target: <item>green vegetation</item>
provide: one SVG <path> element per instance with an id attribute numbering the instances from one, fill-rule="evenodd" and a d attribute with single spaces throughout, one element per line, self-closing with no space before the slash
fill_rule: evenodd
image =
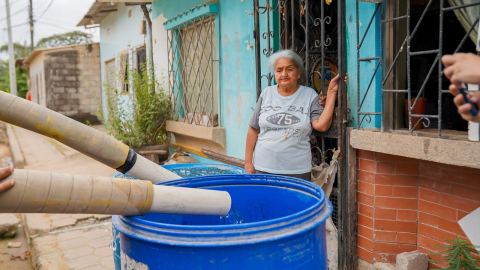
<path id="1" fill-rule="evenodd" d="M 473 258 L 471 255 L 474 254 L 478 255 L 479 253 L 473 245 L 467 244 L 468 240 L 462 240 L 458 234 L 456 240 L 450 240 L 446 239 L 446 241 L 453 244 L 446 246 L 441 246 L 433 245 L 437 248 L 448 249 L 439 253 L 431 252 L 432 255 L 443 255 L 445 259 L 437 260 L 429 260 L 432 262 L 446 262 L 450 267 L 445 269 L 450 270 L 480 270 L 480 266 L 478 266 L 478 260 Z M 439 269 L 431 269 L 434 270 L 441 270 Z"/>
<path id="2" fill-rule="evenodd" d="M 130 68 L 126 75 L 110 74 L 116 77 L 115 82 L 127 82 L 128 93 L 119 91 L 117 85 L 111 85 L 105 84 L 107 116 L 103 121 L 108 133 L 131 147 L 138 147 L 148 145 L 153 145 L 159 143 L 165 143 L 167 139 L 167 133 L 165 129 L 166 121 L 169 119 L 171 111 L 171 104 L 169 96 L 166 94 L 162 84 L 158 83 L 152 69 L 147 69 L 143 63 L 140 74 Z"/>

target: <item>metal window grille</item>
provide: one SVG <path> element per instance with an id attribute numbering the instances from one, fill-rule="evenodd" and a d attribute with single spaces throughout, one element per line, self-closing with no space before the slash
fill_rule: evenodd
<path id="1" fill-rule="evenodd" d="M 181 24 L 168 31 L 168 64 L 169 68 L 168 73 L 169 89 L 173 105 L 172 118 L 176 121 L 182 121 L 190 124 L 208 126 L 218 126 L 218 112 L 217 71 L 214 63 L 215 59 L 216 51 L 215 18 L 213 14 L 196 18 Z"/>
<path id="2" fill-rule="evenodd" d="M 456 6 L 449 6 L 446 0 L 428 0 L 420 11 L 418 21 L 412 23 L 411 0 L 406 1 L 406 13 L 401 15 L 388 16 L 383 12 L 396 2 L 392 0 L 384 0 L 376 4 L 376 8 L 364 32 L 360 33 L 359 4 L 365 1 L 357 0 L 356 5 L 357 22 L 356 26 L 357 42 L 357 92 L 357 128 L 361 128 L 363 123 L 371 123 L 372 117 L 381 116 L 381 131 L 389 131 L 394 125 L 385 123 L 389 114 L 398 120 L 397 111 L 394 107 L 387 108 L 387 97 L 394 97 L 402 93 L 407 96 L 408 103 L 407 108 L 408 130 L 411 135 L 419 124 L 429 128 L 432 121 L 437 121 L 437 137 L 442 138 L 442 96 L 449 93 L 445 86 L 448 82 L 443 73 L 444 66 L 440 60 L 444 54 L 450 54 L 465 50 L 464 46 L 470 35 L 478 27 L 479 17 L 472 24 L 464 36 L 458 43 L 455 50 L 445 50 L 445 41 L 451 42 L 445 34 L 445 16 L 449 12 L 459 11 L 480 6 L 480 1 L 470 1 L 470 3 Z M 411 51 L 412 44 L 419 35 L 419 29 L 426 20 L 427 14 L 433 14 L 438 15 L 438 48 L 425 50 Z M 412 60 L 417 56 L 432 55 L 432 61 L 424 80 L 418 82 L 416 96 L 412 90 Z M 365 55 L 360 51 L 365 45 L 365 40 L 377 15 L 380 17 L 379 32 L 380 49 L 378 55 Z M 438 98 L 437 113 L 424 115 L 412 112 L 417 105 L 418 98 L 428 91 L 435 91 Z M 401 43 L 397 51 L 393 51 L 393 47 L 388 47 L 393 43 L 385 35 L 386 30 L 394 23 L 406 30 L 406 35 L 398 37 Z M 363 108 L 369 91 L 379 91 L 381 95 L 381 111 L 368 111 Z M 393 86 L 398 84 L 391 81 L 396 69 L 400 68 L 399 63 L 402 59 L 406 64 L 406 81 L 404 89 Z M 363 62 L 372 62 L 376 63 L 374 72 L 367 85 L 360 85 L 360 73 L 367 71 L 361 68 Z M 380 77 L 380 89 L 372 89 L 372 82 Z M 436 80 L 435 87 L 427 87 L 429 80 Z M 388 59 L 385 55 L 388 51 L 392 51 Z M 398 31 L 392 36 L 399 35 Z"/>

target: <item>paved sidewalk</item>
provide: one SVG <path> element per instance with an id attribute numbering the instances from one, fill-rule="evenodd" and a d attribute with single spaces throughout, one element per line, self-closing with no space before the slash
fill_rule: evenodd
<path id="1" fill-rule="evenodd" d="M 34 262 L 38 270 L 97 269 L 114 269 L 113 252 L 110 246 L 111 240 L 111 219 L 109 215 L 69 214 L 24 214 L 27 235 L 31 240 L 32 254 L 35 258 Z M 13 130 L 25 159 L 25 169 L 63 173 L 84 174 L 103 176 L 112 176 L 116 171 L 52 139 L 37 134 L 19 127 L 13 126 Z"/>

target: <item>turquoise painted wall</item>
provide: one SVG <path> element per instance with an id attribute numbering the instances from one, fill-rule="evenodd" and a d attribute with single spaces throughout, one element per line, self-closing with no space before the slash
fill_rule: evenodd
<path id="1" fill-rule="evenodd" d="M 356 0 L 346 0 L 346 30 L 347 70 L 349 74 L 349 82 L 347 87 L 348 95 L 348 106 L 354 119 L 350 126 L 356 127 L 357 123 L 356 115 L 357 109 L 357 99 L 359 98 L 361 102 L 376 68 L 378 61 L 362 62 L 360 68 L 360 96 L 357 95 L 358 83 L 357 79 L 359 75 L 357 72 L 357 45 L 356 22 Z M 376 16 L 361 48 L 360 53 L 360 58 L 371 57 L 375 57 L 380 55 L 380 31 L 379 27 L 380 17 L 378 11 Z M 362 106 L 361 112 L 381 112 L 380 85 L 380 67 Z M 359 2 L 359 40 L 361 41 L 376 7 L 375 3 Z M 363 120 L 361 127 L 368 127 L 381 128 L 381 123 L 380 116 L 372 116 L 370 124 Z"/>
<path id="2" fill-rule="evenodd" d="M 133 65 L 133 61 L 132 54 L 135 47 L 149 42 L 149 39 L 147 35 L 141 35 L 140 32 L 141 20 L 143 20 L 143 12 L 140 6 L 127 6 L 123 3 L 119 3 L 117 12 L 111 12 L 100 24 L 100 55 L 101 63 L 102 85 L 105 80 L 105 62 L 112 59 L 117 58 L 119 52 L 126 49 L 129 49 L 129 64 L 131 68 Z M 106 115 L 106 108 L 104 91 L 102 91 L 102 100 L 104 111 L 104 115 Z M 127 14 L 128 8 L 132 8 L 132 15 L 130 19 L 128 19 Z M 123 96 L 122 99 L 126 101 L 128 100 L 128 96 Z M 110 27 L 109 33 L 107 35 L 107 28 Z"/>
<path id="3" fill-rule="evenodd" d="M 244 158 L 245 144 L 249 121 L 256 103 L 255 63 L 253 29 L 254 31 L 253 4 L 253 0 L 219 0 L 220 10 L 219 15 L 220 19 L 219 30 L 217 34 L 218 53 L 220 54 L 220 104 L 220 125 L 226 129 L 227 149 L 227 155 L 242 159 Z M 187 0 L 175 2 L 164 0 L 157 0 L 152 4 L 153 10 L 153 20 L 162 14 L 165 18 L 170 19 L 197 5 L 203 4 L 206 0 Z M 266 60 L 263 65 L 264 74 L 266 72 Z"/>

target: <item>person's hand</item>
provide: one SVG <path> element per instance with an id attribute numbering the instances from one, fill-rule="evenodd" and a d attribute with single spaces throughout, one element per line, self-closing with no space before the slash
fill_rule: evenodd
<path id="1" fill-rule="evenodd" d="M 480 114 L 474 117 L 470 112 L 471 108 L 472 110 L 472 105 L 468 103 L 465 103 L 464 97 L 460 94 L 458 89 L 460 86 L 455 84 L 451 84 L 449 88 L 451 94 L 455 96 L 454 101 L 454 102 L 458 109 L 458 112 L 464 120 L 478 122 L 480 122 Z M 471 92 L 467 94 L 468 97 L 471 103 L 473 103 L 477 105 L 477 107 L 480 107 L 480 91 L 476 91 L 478 92 Z"/>
<path id="2" fill-rule="evenodd" d="M 339 75 L 335 76 L 330 82 L 329 87 L 327 94 L 333 93 L 335 96 L 338 90 L 338 83 Z M 327 98 L 327 96 L 324 96 L 322 91 L 321 93 L 320 91 L 319 98 L 319 105 L 324 106 L 325 106 Z M 348 83 L 348 73 L 346 73 L 347 76 L 345 76 L 344 81 L 345 85 L 346 84 Z M 333 91 L 330 91 L 331 90 Z"/>
<path id="3" fill-rule="evenodd" d="M 451 84 L 457 84 L 461 82 L 468 84 L 468 83 L 475 84 L 480 84 L 480 57 L 474 54 L 470 53 L 457 53 L 452 55 L 444 55 L 441 60 L 446 67 L 444 71 L 444 75 L 453 83 Z"/>
<path id="4" fill-rule="evenodd" d="M 247 173 L 248 174 L 254 174 L 256 171 L 252 162 L 246 162 L 245 165 L 245 170 Z"/>
<path id="5" fill-rule="evenodd" d="M 3 181 L 2 183 L 1 179 L 3 179 L 7 177 L 12 173 L 14 169 L 11 167 L 8 167 L 0 169 L 0 193 L 9 189 L 15 185 L 15 181 L 13 179 L 8 181 Z"/>

